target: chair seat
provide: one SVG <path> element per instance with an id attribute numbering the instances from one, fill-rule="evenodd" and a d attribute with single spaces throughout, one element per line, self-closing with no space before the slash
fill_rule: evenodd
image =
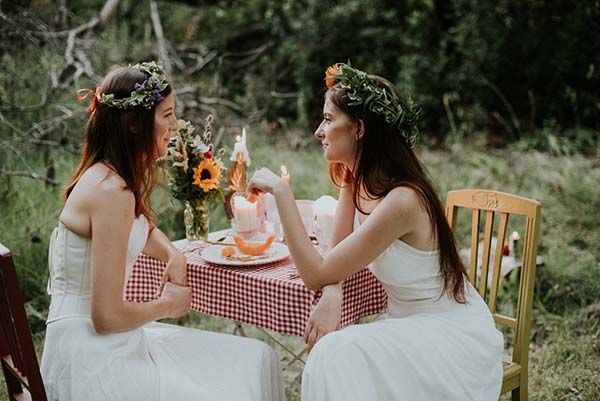
<path id="1" fill-rule="evenodd" d="M 501 392 L 503 394 L 516 388 L 519 387 L 519 382 L 521 369 L 521 365 L 518 364 L 511 361 L 503 361 L 503 382 Z"/>

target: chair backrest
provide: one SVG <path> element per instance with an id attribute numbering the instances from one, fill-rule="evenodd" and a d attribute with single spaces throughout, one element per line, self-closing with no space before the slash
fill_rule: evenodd
<path id="1" fill-rule="evenodd" d="M 471 224 L 470 259 L 467 268 L 468 278 L 486 302 L 497 324 L 503 325 L 513 328 L 515 333 L 512 360 L 526 369 L 528 364 L 528 353 L 535 272 L 540 220 L 541 204 L 537 201 L 510 194 L 494 191 L 473 189 L 475 190 L 458 190 L 448 192 L 446 206 L 446 216 L 453 231 L 456 232 L 457 212 L 460 207 L 472 210 Z M 497 313 L 497 302 L 504 242 L 506 235 L 509 215 L 525 216 L 525 224 L 518 299 L 515 316 L 511 317 Z M 483 230 L 483 253 L 479 261 L 481 272 L 477 283 L 480 220 L 482 212 L 485 213 L 485 224 Z M 499 225 L 496 236 L 495 252 L 491 249 L 495 214 L 499 214 Z M 488 282 L 489 266 L 492 266 L 492 281 Z M 490 256 L 494 252 L 494 260 L 490 264 Z"/>
<path id="2" fill-rule="evenodd" d="M 6 382 L 10 400 L 29 400 L 43 401 L 47 400 L 30 331 L 11 253 L 4 245 L 0 243 L 0 361 Z"/>

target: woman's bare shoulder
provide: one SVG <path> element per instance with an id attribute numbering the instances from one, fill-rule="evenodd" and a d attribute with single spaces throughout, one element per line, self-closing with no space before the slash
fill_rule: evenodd
<path id="1" fill-rule="evenodd" d="M 104 164 L 97 163 L 86 170 L 79 179 L 69 196 L 61 213 L 59 220 L 74 232 L 86 237 L 91 237 L 91 224 L 94 215 L 104 218 L 111 213 L 117 213 L 123 217 L 133 213 L 135 202 L 134 194 L 126 188 L 125 180 Z"/>
<path id="2" fill-rule="evenodd" d="M 117 206 L 121 204 L 125 207 L 130 207 L 135 201 L 133 193 L 128 189 L 124 180 L 115 172 L 107 166 L 101 163 L 97 163 L 86 170 L 82 175 L 73 189 L 66 206 L 72 201 L 86 208 L 91 207 L 97 207 L 109 204 L 113 207 Z"/>
<path id="3" fill-rule="evenodd" d="M 420 199 L 419 196 L 415 190 L 409 187 L 404 186 L 400 186 L 394 188 L 385 196 L 384 201 L 386 205 L 391 205 L 404 213 L 409 212 L 415 212 L 421 209 Z"/>

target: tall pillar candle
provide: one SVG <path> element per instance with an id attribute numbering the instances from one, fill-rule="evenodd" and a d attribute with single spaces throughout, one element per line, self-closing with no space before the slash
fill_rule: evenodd
<path id="1" fill-rule="evenodd" d="M 259 221 L 257 213 L 257 204 L 249 202 L 242 196 L 234 196 L 234 215 L 236 230 L 242 232 L 256 231 L 259 226 Z"/>

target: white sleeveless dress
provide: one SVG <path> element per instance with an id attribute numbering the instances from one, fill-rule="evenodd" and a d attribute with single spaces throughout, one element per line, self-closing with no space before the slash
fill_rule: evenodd
<path id="1" fill-rule="evenodd" d="M 260 341 L 229 335 L 158 323 L 151 323 L 127 332 L 104 335 L 96 334 L 90 316 L 90 258 L 91 240 L 73 233 L 60 222 L 52 236 L 49 254 L 50 277 L 48 286 L 51 300 L 41 367 L 42 375 L 49 400 L 72 401 L 153 401 L 224 400 L 273 401 L 283 399 L 278 357 L 274 350 Z M 143 215 L 134 221 L 129 239 L 127 262 L 127 278 L 130 274 L 137 256 L 144 247 L 148 233 L 148 223 Z"/>
<path id="2" fill-rule="evenodd" d="M 324 336 L 311 351 L 302 376 L 302 399 L 306 401 L 349 401 L 353 400 L 406 401 L 498 401 L 502 380 L 503 335 L 496 328 L 488 308 L 474 288 L 467 282 L 468 304 L 458 304 L 445 295 L 440 298 L 443 284 L 439 278 L 439 252 L 425 252 L 414 248 L 400 240 L 396 241 L 370 265 L 370 269 L 383 285 L 388 295 L 388 310 L 381 318 L 371 323 L 351 326 Z"/>

